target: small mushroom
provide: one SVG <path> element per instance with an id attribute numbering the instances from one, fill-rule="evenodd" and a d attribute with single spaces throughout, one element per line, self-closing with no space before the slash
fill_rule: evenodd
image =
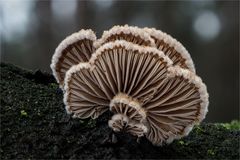
<path id="1" fill-rule="evenodd" d="M 78 32 L 74 33 L 71 35 L 67 37 L 58 45 L 52 58 L 51 68 L 55 77 L 61 88 L 63 87 L 65 75 L 66 73 L 72 66 L 77 64 L 81 62 L 86 62 L 90 59 L 91 55 L 95 50 L 94 46 L 93 48 L 93 43 L 96 39 L 96 37 L 93 31 L 91 30 L 81 30 Z"/>
<path id="2" fill-rule="evenodd" d="M 142 108 L 140 103 L 127 95 L 122 93 L 120 93 L 117 95 L 111 100 L 110 105 L 110 109 L 114 114 L 114 115 L 108 124 L 113 130 L 117 132 L 124 131 L 138 137 L 142 137 L 146 132 L 147 134 L 147 127 L 145 126 L 146 120 L 146 113 L 143 108 Z"/>
<path id="3" fill-rule="evenodd" d="M 109 109 L 114 114 L 107 124 L 116 132 L 124 131 L 138 137 L 144 136 L 155 145 L 161 145 L 165 143 L 170 143 L 174 140 L 187 135 L 191 130 L 194 125 L 200 122 L 204 119 L 207 112 L 208 102 L 208 95 L 206 87 L 201 78 L 197 76 L 192 62 L 187 55 L 188 54 L 175 39 L 168 38 L 166 41 L 166 35 L 159 35 L 149 29 L 140 29 L 136 27 L 122 26 L 117 26 L 109 31 L 105 32 L 101 39 L 93 42 L 96 49 L 93 54 L 89 53 L 91 56 L 89 60 L 74 65 L 66 72 L 64 80 L 64 102 L 68 113 L 72 113 L 74 117 L 83 118 L 96 118 Z"/>
<path id="4" fill-rule="evenodd" d="M 135 121 L 143 122 L 146 118 L 146 113 L 143 108 L 142 108 L 140 103 L 136 100 L 133 99 L 127 95 L 122 93 L 118 93 L 115 97 L 114 96 L 110 103 L 110 111 L 111 111 L 116 114 L 119 113 L 124 115 Z"/>
<path id="5" fill-rule="evenodd" d="M 117 132 L 121 132 L 120 131 L 132 134 L 134 136 L 140 137 L 145 136 L 143 135 L 147 133 L 147 128 L 144 124 L 140 123 L 137 122 L 130 119 L 129 118 L 128 116 L 121 114 L 115 114 L 108 123 L 109 127 L 113 129 L 113 131 Z"/>
<path id="6" fill-rule="evenodd" d="M 127 126 L 126 129 L 127 133 L 129 133 L 134 136 L 141 137 L 145 135 L 148 131 L 148 129 L 143 123 L 139 123 L 132 121 L 130 121 Z"/>

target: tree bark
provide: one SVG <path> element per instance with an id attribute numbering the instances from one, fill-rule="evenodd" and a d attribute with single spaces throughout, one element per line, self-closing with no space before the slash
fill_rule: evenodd
<path id="1" fill-rule="evenodd" d="M 38 71 L 34 72 L 25 70 L 10 64 L 1 63 L 1 99 L 1 135 L 1 144 L 0 153 L 2 159 L 54 159 L 117 159 L 115 158 L 128 159 L 191 159 L 195 158 L 202 159 L 239 159 L 239 147 L 240 133 L 239 128 L 233 129 L 220 124 L 204 123 L 199 126 L 195 126 L 192 132 L 185 138 L 177 140 L 170 144 L 159 147 L 154 146 L 143 137 L 138 142 L 136 138 L 124 133 L 113 133 L 107 124 L 109 118 L 111 113 L 107 112 L 96 120 L 87 119 L 83 120 L 70 118 L 72 117 L 66 113 L 64 108 L 62 91 L 58 87 L 52 75 Z"/>

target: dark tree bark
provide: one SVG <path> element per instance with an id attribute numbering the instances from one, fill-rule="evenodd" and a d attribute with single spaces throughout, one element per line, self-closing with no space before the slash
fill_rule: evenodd
<path id="1" fill-rule="evenodd" d="M 1 103 L 0 111 L 1 123 L 1 147 L 0 149 L 1 159 L 67 159 L 117 159 L 115 158 L 128 159 L 191 159 L 195 158 L 202 159 L 239 159 L 239 149 L 240 131 L 237 129 L 230 129 L 224 125 L 205 123 L 195 127 L 189 136 L 179 140 L 175 140 L 172 144 L 159 147 L 153 146 L 143 137 L 138 143 L 135 137 L 122 133 L 115 134 L 117 142 L 112 144 L 112 131 L 107 125 L 107 121 L 111 113 L 107 113 L 103 115 L 96 120 L 86 119 L 87 120 L 73 119 L 66 114 L 62 100 L 63 97 L 62 92 L 51 75 L 39 71 L 33 72 L 24 70 L 12 65 L 1 63 L 1 79 L 0 83 Z"/>

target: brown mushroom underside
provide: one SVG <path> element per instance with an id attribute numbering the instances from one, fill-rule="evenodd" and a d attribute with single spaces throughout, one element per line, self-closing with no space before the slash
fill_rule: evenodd
<path id="1" fill-rule="evenodd" d="M 104 106 L 109 107 L 109 103 L 116 94 L 120 93 L 124 93 L 139 100 L 141 103 L 145 103 L 151 99 L 156 91 L 156 89 L 162 82 L 167 73 L 166 66 L 166 62 L 163 62 L 162 58 L 152 54 L 139 53 L 139 51 L 135 50 L 128 50 L 123 47 L 117 46 L 112 49 L 105 49 L 103 53 L 99 55 L 94 63 L 91 68 L 85 68 L 80 70 L 76 73 L 71 75 L 71 81 L 67 84 L 69 89 L 69 94 L 67 98 L 68 106 L 69 104 L 71 110 L 77 114 L 81 113 L 85 115 L 85 111 L 89 113 L 93 114 L 95 106 Z M 93 108 L 88 110 L 84 108 Z M 90 117 L 91 115 L 87 116 Z"/>
<path id="2" fill-rule="evenodd" d="M 186 59 L 182 57 L 182 55 L 173 48 L 175 47 L 170 47 L 169 44 L 166 43 L 162 40 L 160 40 L 154 37 L 152 37 L 155 41 L 156 47 L 160 50 L 164 52 L 166 56 L 167 56 L 173 61 L 173 65 L 177 65 L 183 68 L 188 69 L 189 69 L 189 68 L 186 63 Z"/>
<path id="3" fill-rule="evenodd" d="M 80 40 L 66 47 L 62 52 L 61 56 L 56 64 L 55 70 L 60 76 L 60 84 L 64 86 L 64 101 L 68 112 L 73 113 L 73 117 L 86 118 L 90 117 L 94 119 L 109 109 L 114 114 L 109 121 L 109 125 L 115 132 L 124 131 L 138 137 L 145 136 L 154 144 L 161 145 L 166 142 L 169 143 L 174 139 L 187 135 L 193 125 L 201 121 L 206 116 L 208 101 L 208 95 L 206 87 L 199 77 L 196 77 L 193 63 L 187 52 L 182 45 L 169 36 L 167 41 L 163 40 L 165 35 L 160 32 L 157 39 L 152 35 L 145 34 L 142 30 L 132 28 L 127 31 L 128 26 L 126 26 L 121 33 L 114 30 L 105 33 L 102 39 L 94 42 L 87 39 Z M 184 53 L 179 53 L 182 49 Z M 97 47 L 96 51 L 94 47 Z"/>
<path id="4" fill-rule="evenodd" d="M 66 72 L 74 65 L 75 65 L 81 62 L 86 62 L 90 59 L 91 55 L 95 50 L 93 46 L 93 42 L 87 39 L 82 39 L 84 40 L 80 40 L 70 45 L 62 51 L 62 54 L 58 61 L 56 65 L 56 71 L 59 75 L 59 81 L 61 85 L 63 85 Z"/>
<path id="5" fill-rule="evenodd" d="M 168 80 L 160 87 L 152 100 L 147 103 L 144 107 L 147 111 L 147 120 L 151 126 L 152 131 L 147 134 L 147 138 L 151 141 L 157 143 L 155 144 L 161 143 L 165 140 L 169 139 L 172 135 L 183 135 L 183 132 L 186 127 L 194 123 L 197 119 L 199 115 L 201 108 L 200 102 L 202 102 L 201 98 L 199 94 L 198 88 L 195 87 L 195 85 L 191 84 L 185 79 L 182 77 L 175 76 L 177 77 Z"/>
<path id="6" fill-rule="evenodd" d="M 118 40 L 125 40 L 129 42 L 143 46 L 149 46 L 153 47 L 150 41 L 155 42 L 155 47 L 161 51 L 173 61 L 173 65 L 177 65 L 183 68 L 188 69 L 189 69 L 189 67 L 186 63 L 186 59 L 182 56 L 182 54 L 178 52 L 175 48 L 163 40 L 163 39 L 167 37 L 162 36 L 157 38 L 153 35 L 150 36 L 149 39 L 144 39 L 140 37 L 140 34 L 142 34 L 137 32 L 131 33 L 126 33 L 123 32 L 119 33 L 115 33 L 109 34 L 109 36 L 103 41 L 101 45 L 106 44 L 104 43 L 112 42 Z M 173 38 L 169 36 L 166 38 L 172 39 L 174 39 Z M 106 31 L 110 33 L 111 33 L 111 29 L 110 31 Z M 130 27 L 128 26 L 124 27 L 126 28 Z M 145 29 L 141 30 L 144 31 L 144 30 Z M 139 35 L 136 34 L 138 33 Z"/>

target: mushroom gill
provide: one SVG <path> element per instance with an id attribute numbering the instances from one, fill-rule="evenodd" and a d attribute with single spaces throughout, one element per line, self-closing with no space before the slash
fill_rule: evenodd
<path id="1" fill-rule="evenodd" d="M 94 46 L 93 48 L 93 43 L 96 39 L 96 37 L 93 31 L 91 30 L 81 30 L 78 32 L 74 33 L 71 35 L 67 37 L 58 45 L 52 58 L 51 68 L 55 77 L 57 81 L 60 85 L 62 88 L 64 84 L 64 80 L 66 72 L 74 65 L 78 64 L 80 62 L 86 62 L 90 59 L 91 55 L 95 50 Z"/>
<path id="2" fill-rule="evenodd" d="M 169 35 L 159 30 L 157 30 L 154 28 L 144 28 L 143 30 L 148 33 L 154 39 L 156 47 L 160 50 L 164 52 L 173 62 L 173 65 L 177 65 L 183 68 L 191 70 L 193 72 L 195 72 L 195 69 L 194 64 L 190 55 L 183 45 L 175 39 Z"/>
<path id="3" fill-rule="evenodd" d="M 122 93 L 120 93 L 115 96 L 115 98 L 114 96 L 110 103 L 110 111 L 111 111 L 115 114 L 119 113 L 124 115 L 128 117 L 132 120 L 141 122 L 145 120 L 146 118 L 146 113 L 142 107 L 141 108 L 141 104 L 137 101 L 139 100 L 135 100 L 127 95 Z"/>
<path id="4" fill-rule="evenodd" d="M 167 73 L 167 66 L 171 64 L 171 61 L 161 52 L 155 48 L 138 46 L 138 45 L 122 40 L 117 40 L 117 41 L 106 43 L 95 51 L 88 63 L 80 63 L 77 65 L 72 67 L 67 73 L 65 80 L 65 102 L 67 111 L 84 118 L 94 115 L 98 116 L 101 113 L 106 110 L 114 96 L 120 93 L 124 93 L 139 100 L 140 103 L 145 103 L 153 97 L 157 86 L 162 83 Z M 96 105 L 98 108 L 96 114 Z"/>
<path id="5" fill-rule="evenodd" d="M 124 132 L 132 134 L 134 136 L 140 137 L 144 136 L 147 132 L 147 128 L 143 123 L 139 123 L 130 119 L 129 118 L 128 116 L 121 114 L 115 114 L 108 122 L 109 127 L 113 129 L 113 131 L 118 132 Z"/>
<path id="6" fill-rule="evenodd" d="M 108 102 L 109 97 L 108 96 L 112 97 L 112 93 L 110 93 L 106 90 L 102 90 L 103 84 L 101 83 L 104 83 L 101 78 L 99 78 L 99 74 L 95 71 L 96 70 L 92 71 L 93 69 L 89 63 L 78 63 L 80 64 L 74 66 L 66 73 L 64 91 L 65 89 L 64 100 L 66 107 L 66 109 L 68 113 L 73 113 L 74 117 L 85 118 L 91 117 L 91 118 L 95 119 L 105 111 L 108 109 L 109 101 Z M 98 77 L 99 79 L 97 80 Z"/>
<path id="7" fill-rule="evenodd" d="M 150 130 L 147 135 L 147 138 L 154 144 L 161 144 L 165 141 L 169 143 L 175 138 L 180 138 L 187 135 L 191 127 L 204 119 L 207 111 L 208 101 L 208 95 L 206 90 L 206 86 L 203 84 L 201 79 L 192 72 L 188 70 L 178 67 L 171 67 L 168 69 L 169 73 L 168 74 L 167 79 L 164 84 L 159 87 L 153 99 L 150 100 L 144 107 L 147 113 L 147 121 L 150 126 Z"/>
<path id="8" fill-rule="evenodd" d="M 154 28 L 143 28 L 143 29 L 126 25 L 124 26 L 115 26 L 113 27 L 109 30 L 104 32 L 101 38 L 97 40 L 93 45 L 97 48 L 105 43 L 112 41 L 119 40 L 125 40 L 132 43 L 144 46 L 156 47 L 158 49 L 162 51 L 173 61 L 173 65 L 177 65 L 183 68 L 184 68 L 188 69 L 195 73 L 195 69 L 194 64 L 190 55 L 183 45 L 175 39 L 169 35 L 161 31 Z"/>
<path id="9" fill-rule="evenodd" d="M 110 128 L 117 132 L 124 131 L 138 137 L 144 136 L 155 145 L 161 145 L 165 143 L 169 143 L 188 134 L 194 125 L 200 122 L 204 119 L 207 112 L 208 102 L 208 95 L 206 87 L 201 78 L 196 75 L 193 63 L 189 54 L 183 46 L 173 38 L 166 34 L 156 30 L 147 28 L 141 29 L 136 27 L 126 26 L 116 26 L 108 31 L 105 31 L 101 39 L 95 41 L 94 36 L 85 36 L 84 41 L 85 51 L 76 50 L 76 52 L 59 52 L 53 56 L 54 62 L 52 66 L 56 78 L 60 84 L 64 86 L 64 102 L 68 113 L 72 113 L 74 117 L 82 118 L 86 118 L 90 117 L 94 119 L 98 117 L 109 109 L 113 114 L 109 119 L 108 124 Z M 71 57 L 75 55 L 88 57 L 86 59 L 82 59 L 75 63 L 71 63 L 65 68 L 66 63 Z M 69 43 L 64 47 L 70 50 L 74 50 L 71 45 L 76 43 Z M 58 69 L 65 66 L 64 71 Z M 86 52 L 89 56 L 85 56 Z"/>

